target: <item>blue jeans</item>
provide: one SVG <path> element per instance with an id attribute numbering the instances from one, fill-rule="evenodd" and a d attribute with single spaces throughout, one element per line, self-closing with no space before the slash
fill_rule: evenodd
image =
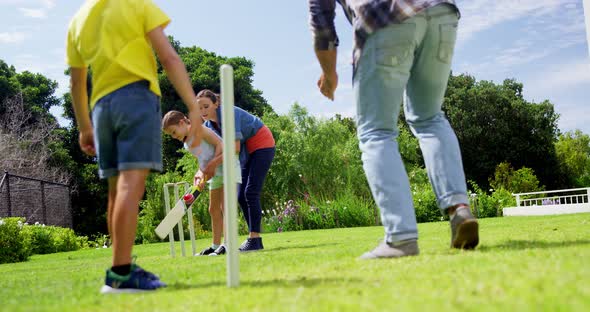
<path id="1" fill-rule="evenodd" d="M 94 130 L 94 137 L 98 160 L 99 177 L 103 179 L 118 175 L 120 170 L 143 169 L 162 170 L 161 113 L 159 97 L 149 90 L 149 83 L 145 81 L 139 81 L 120 88 L 105 96 L 98 101 L 92 111 L 92 118 Z"/>
<path id="2" fill-rule="evenodd" d="M 262 211 L 260 201 L 260 196 L 264 181 L 275 155 L 275 147 L 256 150 L 250 154 L 245 164 L 242 164 L 242 183 L 239 187 L 238 194 L 238 200 L 244 216 L 249 228 L 249 232 L 261 232 L 261 227 Z"/>
<path id="3" fill-rule="evenodd" d="M 385 241 L 392 242 L 418 238 L 416 219 L 409 182 L 398 148 L 397 138 L 398 134 L 397 123 L 403 95 L 406 89 L 405 117 L 413 133 L 419 140 L 429 178 L 437 198 L 437 204 L 444 213 L 450 206 L 468 202 L 465 179 L 458 141 L 441 108 L 449 76 L 456 37 L 458 18 L 455 9 L 448 5 L 439 5 L 425 10 L 400 24 L 392 24 L 371 34 L 365 44 L 353 80 L 353 85 L 357 107 L 357 122 L 359 142 L 364 169 L 374 198 L 381 212 L 381 219 L 385 229 Z"/>

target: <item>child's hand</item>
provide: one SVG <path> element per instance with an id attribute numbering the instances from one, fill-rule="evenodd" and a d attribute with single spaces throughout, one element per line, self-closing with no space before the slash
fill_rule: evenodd
<path id="1" fill-rule="evenodd" d="M 91 129 L 88 131 L 81 131 L 79 134 L 79 144 L 82 151 L 87 155 L 91 156 L 95 156 L 96 154 L 95 146 L 94 141 L 93 130 Z"/>
<path id="2" fill-rule="evenodd" d="M 195 174 L 194 178 L 194 182 L 193 180 L 194 186 L 195 186 L 202 190 L 204 186 L 204 185 L 208 179 L 206 174 L 205 174 L 200 170 Z"/>

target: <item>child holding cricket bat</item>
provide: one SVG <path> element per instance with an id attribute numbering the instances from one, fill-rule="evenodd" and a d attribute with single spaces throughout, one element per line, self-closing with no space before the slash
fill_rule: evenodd
<path id="1" fill-rule="evenodd" d="M 170 111 L 162 118 L 162 130 L 173 138 L 183 142 L 186 149 L 188 150 L 198 159 L 199 169 L 195 175 L 193 184 L 202 190 L 204 185 L 208 180 L 210 193 L 209 211 L 211 218 L 213 237 L 213 241 L 211 246 L 203 250 L 199 255 L 206 255 L 213 256 L 225 254 L 225 246 L 221 244 L 221 237 L 223 230 L 223 169 L 221 164 L 223 159 L 222 154 L 222 140 L 216 133 L 200 124 L 198 126 L 203 128 L 203 139 L 199 145 L 193 148 L 189 147 L 194 139 L 190 135 L 192 125 L 189 119 L 182 113 L 178 111 Z M 237 174 L 236 181 L 241 184 L 241 175 L 239 170 L 236 170 Z M 237 158 L 235 166 L 239 169 L 239 161 Z"/>

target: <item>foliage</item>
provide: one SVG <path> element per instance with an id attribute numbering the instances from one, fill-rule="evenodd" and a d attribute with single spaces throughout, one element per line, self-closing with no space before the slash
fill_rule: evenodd
<path id="1" fill-rule="evenodd" d="M 580 130 L 567 132 L 559 136 L 558 140 L 555 144 L 556 154 L 563 173 L 567 178 L 568 182 L 571 187 L 586 187 L 590 186 L 590 136 L 581 132 Z"/>
<path id="2" fill-rule="evenodd" d="M 81 248 L 88 248 L 92 246 L 92 242 L 89 242 L 87 236 L 82 236 L 78 237 L 72 229 L 53 226 L 47 226 L 37 223 L 33 225 L 27 224 L 24 218 L 5 218 L 0 220 L 0 250 L 3 250 L 0 254 L 0 263 L 15 262 L 26 261 L 31 254 L 44 254 L 77 250 Z"/>
<path id="3" fill-rule="evenodd" d="M 26 261 L 31 254 L 30 237 L 23 233 L 22 228 L 24 225 L 24 218 L 5 218 L 0 220 L 0 250 L 2 251 L 0 254 L 0 264 L 6 263 Z"/>
<path id="4" fill-rule="evenodd" d="M 26 111 L 32 113 L 32 118 L 28 121 L 29 125 L 33 125 L 42 120 L 50 121 L 55 123 L 55 119 L 49 112 L 50 108 L 59 104 L 59 99 L 54 95 L 58 85 L 57 82 L 46 77 L 41 74 L 25 71 L 17 73 L 14 66 L 10 66 L 0 59 L 0 117 L 6 113 L 7 105 L 6 100 L 20 94 L 22 95 Z"/>
<path id="5" fill-rule="evenodd" d="M 515 170 L 511 167 L 509 163 L 502 162 L 496 168 L 493 180 L 490 177 L 490 186 L 494 189 L 500 189 L 502 188 L 514 193 L 519 193 L 539 191 L 544 189 L 544 186 L 539 186 L 539 182 L 532 169 L 525 167 Z"/>
<path id="6" fill-rule="evenodd" d="M 346 120 L 336 118 L 328 119 L 322 119 L 308 115 L 307 110 L 298 104 L 294 104 L 287 116 L 281 116 L 271 113 L 264 116 L 263 120 L 272 131 L 276 142 L 276 155 L 266 180 L 263 195 L 263 206 L 270 207 L 276 202 L 284 202 L 290 199 L 316 197 L 328 197 L 333 199 L 340 194 L 347 193 L 355 194 L 362 198 L 370 198 L 370 191 L 363 171 L 356 133 L 348 125 Z"/>
<path id="7" fill-rule="evenodd" d="M 40 224 L 36 224 L 34 225 L 28 225 L 23 228 L 23 230 L 31 239 L 31 250 L 32 254 L 44 254 L 60 252 L 77 250 L 81 248 L 81 244 L 88 245 L 84 239 L 79 239 L 71 228 L 65 228 L 54 226 L 47 226 Z"/>
<path id="8" fill-rule="evenodd" d="M 293 200 L 289 200 L 283 203 L 276 203 L 274 209 L 268 209 L 263 211 L 263 224 L 265 232 L 276 232 L 347 227 L 351 227 L 368 226 L 378 224 L 378 216 L 377 207 L 371 202 L 362 199 L 351 193 L 344 193 L 333 200 L 329 200 L 322 198 L 310 198 L 298 201 Z"/>
<path id="9" fill-rule="evenodd" d="M 203 89 L 209 89 L 215 92 L 219 92 L 220 88 L 219 69 L 222 64 L 231 64 L 234 70 L 234 98 L 236 105 L 258 116 L 262 116 L 266 111 L 272 111 L 261 91 L 253 87 L 254 62 L 244 57 L 225 57 L 195 46 L 189 47 L 182 47 L 181 43 L 169 37 L 185 65 L 190 77 L 194 90 L 197 92 Z M 162 91 L 162 112 L 167 112 L 171 110 L 177 110 L 186 113 L 187 109 L 177 94 L 163 69 L 159 63 L 158 69 L 160 86 Z M 183 156 L 176 151 L 181 147 L 181 143 L 166 136 L 163 139 L 163 157 L 165 170 L 173 170 L 178 159 Z"/>
<path id="10" fill-rule="evenodd" d="M 537 173 L 541 184 L 551 188 L 559 188 L 565 184 L 560 178 L 556 153 L 553 145 L 559 132 L 557 126 L 559 115 L 555 112 L 553 104 L 548 101 L 537 103 L 526 101 L 523 95 L 523 85 L 512 79 L 507 79 L 501 84 L 483 80 L 477 82 L 474 77 L 467 75 L 451 75 L 443 106 L 448 118 L 456 133 L 461 146 L 464 166 L 467 178 L 484 187 L 488 186 L 488 178 L 492 176 L 497 165 L 502 162 L 508 162 L 517 168 L 528 167 Z"/>
<path id="11" fill-rule="evenodd" d="M 469 181 L 471 189 L 470 194 L 472 194 L 472 200 L 471 207 L 476 217 L 481 218 L 502 216 L 502 209 L 508 207 L 512 207 L 516 206 L 516 201 L 511 192 L 503 188 L 495 189 L 490 189 L 489 193 L 484 191 L 473 181 Z"/>

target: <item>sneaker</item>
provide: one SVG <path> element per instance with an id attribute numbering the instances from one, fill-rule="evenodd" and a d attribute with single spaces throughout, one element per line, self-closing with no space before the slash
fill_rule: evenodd
<path id="1" fill-rule="evenodd" d="M 247 240 L 243 242 L 239 249 L 242 252 L 247 252 L 260 250 L 264 249 L 262 242 L 262 238 L 260 237 L 256 237 L 258 238 L 247 238 Z"/>
<path id="2" fill-rule="evenodd" d="M 209 247 L 201 251 L 198 255 L 201 256 L 210 255 L 210 254 L 215 252 L 215 249 L 211 248 L 213 247 Z"/>
<path id="3" fill-rule="evenodd" d="M 371 251 L 365 253 L 359 258 L 364 260 L 368 259 L 389 258 L 397 258 L 409 256 L 414 256 L 419 254 L 419 250 L 416 238 L 411 240 L 400 241 L 402 242 L 391 243 L 383 242 Z"/>
<path id="4" fill-rule="evenodd" d="M 105 285 L 102 286 L 101 291 L 102 294 L 113 293 L 132 293 L 146 291 L 152 291 L 167 286 L 162 282 L 160 281 L 158 277 L 154 274 L 144 270 L 137 265 L 133 264 L 131 272 L 128 275 L 124 276 L 119 275 L 113 272 L 109 269 L 106 272 Z"/>
<path id="5" fill-rule="evenodd" d="M 222 255 L 226 253 L 226 249 L 224 245 L 220 245 L 213 253 L 209 254 L 209 256 L 215 256 Z"/>
<path id="6" fill-rule="evenodd" d="M 470 209 L 467 205 L 456 209 L 455 214 L 451 217 L 450 222 L 452 234 L 451 243 L 451 248 L 466 249 L 473 249 L 477 246 L 479 241 L 478 234 L 478 223 L 476 219 L 472 214 Z"/>

